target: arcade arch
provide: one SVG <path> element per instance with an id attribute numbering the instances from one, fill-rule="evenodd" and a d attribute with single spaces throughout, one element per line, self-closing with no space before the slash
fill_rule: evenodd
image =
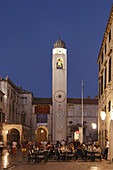
<path id="1" fill-rule="evenodd" d="M 15 128 L 12 128 L 8 130 L 7 136 L 7 140 L 9 143 L 9 144 L 14 141 L 16 141 L 18 146 L 20 143 L 20 134 L 19 130 Z"/>
<path id="2" fill-rule="evenodd" d="M 41 126 L 37 128 L 35 133 L 36 135 L 36 141 L 39 142 L 43 142 L 44 140 L 48 141 L 48 131 L 46 127 L 42 126 Z"/>

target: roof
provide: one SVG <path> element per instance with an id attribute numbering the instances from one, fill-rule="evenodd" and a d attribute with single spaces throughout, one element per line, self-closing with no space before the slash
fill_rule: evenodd
<path id="1" fill-rule="evenodd" d="M 52 104 L 52 98 L 33 98 L 33 102 L 31 102 L 35 105 L 36 104 Z"/>
<path id="2" fill-rule="evenodd" d="M 82 99 L 80 98 L 68 98 L 67 101 L 67 103 L 74 104 L 82 104 Z M 89 98 L 91 99 L 85 98 L 83 100 L 83 104 L 93 104 L 98 105 L 98 99 L 93 99 Z"/>
<path id="3" fill-rule="evenodd" d="M 4 81 L 9 83 L 18 93 L 23 94 L 32 94 L 33 96 L 33 93 L 22 89 L 23 88 L 19 85 L 18 87 L 10 80 L 8 76 L 7 75 L 5 79 L 4 80 L 1 76 L 0 78 L 0 81 Z"/>
<path id="4" fill-rule="evenodd" d="M 64 41 L 60 40 L 57 40 L 54 44 L 54 48 L 65 48 L 65 44 Z"/>
<path id="5" fill-rule="evenodd" d="M 52 102 L 52 98 L 34 98 L 32 103 L 35 105 L 42 104 L 50 104 L 51 106 Z M 81 104 L 82 103 L 82 99 L 80 98 L 67 98 L 67 103 L 72 104 Z M 91 104 L 98 105 L 98 99 L 92 99 L 84 98 L 83 100 L 83 104 Z"/>
<path id="6" fill-rule="evenodd" d="M 98 57 L 97 61 L 97 65 L 98 64 L 100 56 L 101 56 L 102 51 L 105 46 L 106 39 L 107 39 L 110 28 L 111 25 L 113 20 L 113 4 L 112 6 L 109 17 L 107 25 L 105 31 L 104 35 L 101 46 Z"/>

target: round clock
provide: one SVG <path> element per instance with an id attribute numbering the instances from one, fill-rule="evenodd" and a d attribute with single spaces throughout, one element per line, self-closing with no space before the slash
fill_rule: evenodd
<path id="1" fill-rule="evenodd" d="M 63 102 L 65 100 L 66 96 L 64 92 L 62 91 L 56 91 L 54 95 L 55 100 L 58 102 Z"/>

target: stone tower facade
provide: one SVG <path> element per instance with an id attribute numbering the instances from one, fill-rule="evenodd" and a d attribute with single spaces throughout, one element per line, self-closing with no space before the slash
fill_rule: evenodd
<path id="1" fill-rule="evenodd" d="M 67 110 L 66 108 L 67 104 L 67 51 L 65 47 L 65 43 L 61 40 L 59 40 L 54 43 L 54 47 L 52 53 L 52 95 L 53 113 L 53 140 L 66 140 L 66 124 Z"/>

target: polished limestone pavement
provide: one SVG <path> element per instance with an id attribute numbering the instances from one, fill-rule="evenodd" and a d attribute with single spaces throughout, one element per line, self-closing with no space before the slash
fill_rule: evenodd
<path id="1" fill-rule="evenodd" d="M 22 157 L 21 151 L 18 151 L 16 155 L 14 156 L 10 155 L 7 151 L 8 150 L 4 150 L 3 155 L 4 156 L 0 157 L 0 170 L 33 170 L 38 170 L 36 169 L 43 170 L 113 170 L 113 163 L 109 161 L 103 160 L 101 162 L 98 160 L 97 160 L 94 162 L 80 160 L 80 159 L 74 162 L 74 161 L 65 162 L 59 161 L 50 160 L 46 163 L 42 162 L 38 164 L 36 164 L 32 162 L 28 164 L 27 161 L 27 159 Z"/>

